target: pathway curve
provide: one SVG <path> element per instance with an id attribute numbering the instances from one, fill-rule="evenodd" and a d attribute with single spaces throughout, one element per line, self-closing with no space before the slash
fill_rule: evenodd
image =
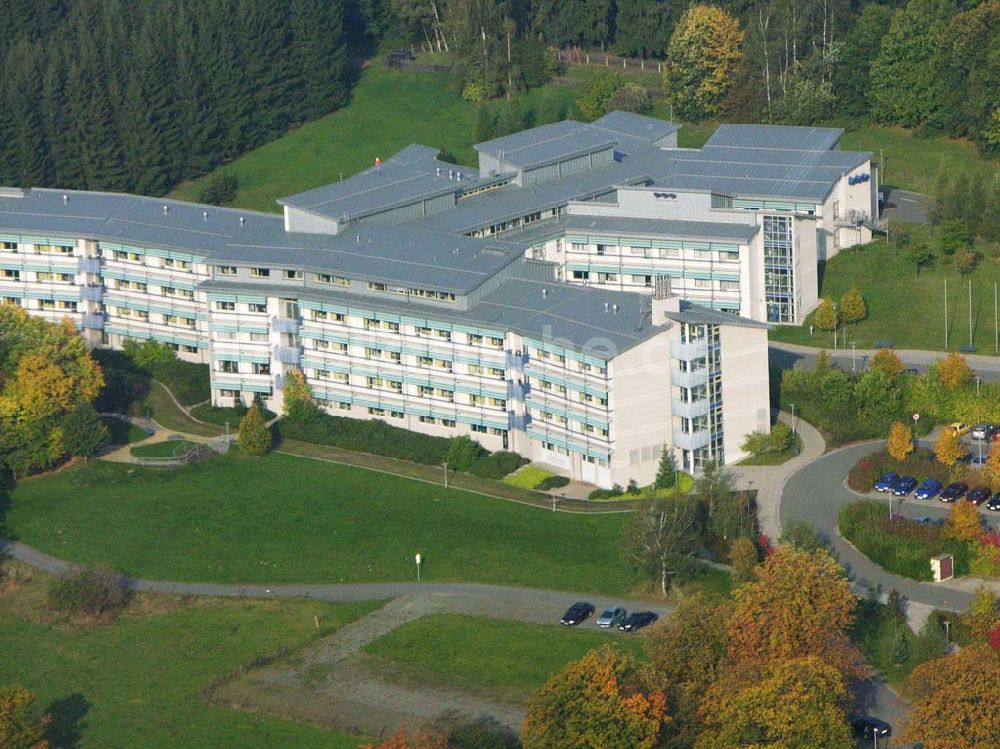
<path id="1" fill-rule="evenodd" d="M 827 448 L 825 442 L 819 431 L 810 424 L 785 412 L 780 412 L 778 418 L 783 422 L 793 427 L 801 439 L 802 447 L 799 455 L 778 466 L 752 466 L 736 465 L 729 468 L 733 475 L 737 489 L 756 490 L 756 502 L 758 522 L 761 532 L 767 535 L 773 542 L 777 542 L 781 535 L 781 524 L 779 520 L 779 508 L 785 484 L 794 473 L 822 456 Z"/>

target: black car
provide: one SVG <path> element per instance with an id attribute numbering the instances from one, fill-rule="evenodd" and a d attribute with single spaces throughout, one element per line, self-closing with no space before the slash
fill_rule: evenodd
<path id="1" fill-rule="evenodd" d="M 585 602 L 576 602 L 569 607 L 560 621 L 564 626 L 574 626 L 579 624 L 585 620 L 595 612 L 595 608 L 592 604 Z"/>
<path id="2" fill-rule="evenodd" d="M 892 733 L 891 725 L 879 719 L 868 716 L 854 718 L 850 721 L 852 729 L 856 735 L 869 739 L 881 737 L 890 737 Z"/>
<path id="3" fill-rule="evenodd" d="M 991 489 L 987 486 L 980 486 L 971 490 L 965 500 L 977 506 L 990 499 L 991 494 Z"/>
<path id="4" fill-rule="evenodd" d="M 918 483 L 916 478 L 912 476 L 902 476 L 896 480 L 893 486 L 892 493 L 897 496 L 908 496 L 916 487 Z"/>
<path id="5" fill-rule="evenodd" d="M 993 511 L 1000 511 L 1000 492 L 996 492 L 986 503 L 986 508 Z"/>
<path id="6" fill-rule="evenodd" d="M 964 497 L 969 488 L 967 484 L 956 482 L 947 486 L 941 494 L 939 498 L 941 502 L 953 502 Z"/>
<path id="7" fill-rule="evenodd" d="M 620 631 L 627 632 L 634 632 L 655 622 L 658 620 L 658 615 L 652 612 L 635 612 L 628 615 L 618 627 Z"/>

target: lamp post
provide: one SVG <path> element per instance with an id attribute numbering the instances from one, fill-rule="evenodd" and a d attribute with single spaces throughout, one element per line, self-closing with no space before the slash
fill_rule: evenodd
<path id="1" fill-rule="evenodd" d="M 415 559 L 417 578 L 417 582 L 420 582 L 420 568 L 422 561 L 422 557 L 420 553 L 415 554 Z"/>
<path id="2" fill-rule="evenodd" d="M 852 373 L 856 372 L 856 342 L 852 341 L 850 343 L 852 350 Z"/>
<path id="3" fill-rule="evenodd" d="M 446 460 L 443 464 L 444 474 L 444 488 L 448 489 L 448 475 L 447 470 L 448 464 Z"/>
<path id="4" fill-rule="evenodd" d="M 981 381 L 981 377 L 977 376 L 976 380 L 977 388 L 977 426 L 982 424 L 980 391 Z M 985 432 L 983 435 L 983 439 L 978 440 L 978 445 L 979 459 L 978 464 L 981 468 L 983 464 L 983 443 L 986 438 Z"/>

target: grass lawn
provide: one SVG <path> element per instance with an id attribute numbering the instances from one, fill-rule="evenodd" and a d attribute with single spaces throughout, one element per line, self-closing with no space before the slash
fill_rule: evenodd
<path id="1" fill-rule="evenodd" d="M 669 488 L 656 491 L 655 496 L 662 497 L 669 497 L 679 493 L 683 494 L 691 491 L 694 485 L 694 478 L 689 474 L 683 471 L 677 470 L 677 481 L 674 487 Z M 646 499 L 647 496 L 645 492 L 648 487 L 640 487 L 639 493 L 630 493 L 626 491 L 625 493 L 611 496 L 593 496 L 596 492 L 591 492 L 591 497 L 594 501 L 609 502 L 632 501 Z"/>
<path id="2" fill-rule="evenodd" d="M 206 703 L 200 691 L 211 682 L 260 657 L 295 648 L 373 610 L 375 603 L 333 605 L 314 601 L 244 601 L 139 597 L 132 611 L 110 626 L 90 627 L 54 622 L 44 607 L 44 578 L 32 571 L 33 580 L 14 592 L 0 594 L 0 684 L 20 683 L 38 695 L 40 707 L 54 716 L 53 749 L 106 749 L 114 747 L 197 749 L 204 747 L 267 747 L 271 749 L 355 749 L 361 740 L 274 717 L 237 711 Z M 316 630 L 313 615 L 319 616 L 322 629 Z"/>
<path id="3" fill-rule="evenodd" d="M 372 165 L 376 157 L 386 158 L 413 142 L 450 150 L 461 163 L 474 164 L 477 159 L 471 145 L 474 138 L 476 111 L 474 106 L 463 100 L 449 73 L 414 74 L 383 69 L 380 60 L 374 60 L 362 72 L 348 105 L 333 113 L 305 124 L 274 141 L 242 156 L 220 168 L 237 176 L 240 185 L 234 206 L 272 212 L 278 211 L 277 198 L 337 181 Z M 207 179 L 203 177 L 180 185 L 171 193 L 172 197 L 194 201 Z"/>
<path id="4" fill-rule="evenodd" d="M 783 464 L 792 458 L 798 455 L 802 446 L 802 439 L 796 435 L 796 446 L 780 452 L 766 452 L 756 456 L 749 457 L 739 462 L 738 465 L 757 466 L 774 466 Z"/>
<path id="5" fill-rule="evenodd" d="M 427 581 L 476 581 L 603 593 L 625 593 L 642 579 L 623 560 L 620 539 L 627 514 L 573 515 L 526 506 L 386 474 L 281 454 L 254 459 L 232 453 L 212 460 L 167 470 L 94 461 L 47 477 L 20 483 L 13 491 L 4 527 L 15 537 L 55 555 L 80 562 L 108 564 L 139 576 L 190 581 L 273 582 L 405 581 L 413 579 L 413 554 L 423 554 L 422 578 Z M 570 555 L 566 549 L 585 549 Z"/>
<path id="6" fill-rule="evenodd" d="M 236 432 L 243 415 L 247 412 L 247 408 L 221 407 L 214 406 L 209 403 L 202 403 L 190 409 L 191 415 L 199 420 L 223 427 L 228 423 L 231 431 Z M 261 410 L 264 421 L 269 421 L 277 415 L 265 408 Z"/>
<path id="7" fill-rule="evenodd" d="M 613 644 L 641 658 L 645 656 L 641 637 L 625 637 L 599 630 L 590 620 L 579 628 L 566 628 L 556 625 L 542 625 L 458 615 L 437 614 L 411 621 L 366 645 L 363 652 L 390 661 L 388 673 L 396 672 L 405 679 L 434 684 L 445 684 L 500 691 L 512 697 L 527 697 L 541 686 L 549 676 L 593 649 L 605 644 Z"/>
<path id="8" fill-rule="evenodd" d="M 123 445 L 141 441 L 147 438 L 148 434 L 145 430 L 137 426 L 126 420 L 108 416 L 101 416 L 101 420 L 107 428 L 109 433 L 108 442 L 109 445 Z"/>
<path id="9" fill-rule="evenodd" d="M 840 296 L 855 283 L 866 300 L 868 312 L 867 318 L 843 331 L 849 349 L 851 340 L 860 348 L 873 348 L 878 341 L 889 340 L 898 348 L 944 350 L 944 281 L 948 281 L 948 348 L 954 350 L 969 343 L 969 318 L 968 281 L 972 282 L 973 338 L 977 353 L 994 354 L 993 300 L 995 283 L 1000 282 L 1000 261 L 986 257 L 968 278 L 961 277 L 947 264 L 940 262 L 921 271 L 919 276 L 905 258 L 883 242 L 877 242 L 854 249 L 843 250 L 827 264 L 822 281 L 821 296 L 828 296 L 839 302 Z M 802 326 L 784 326 L 773 329 L 770 334 L 772 340 L 819 347 L 833 347 L 833 333 L 816 330 L 811 336 L 809 331 L 814 315 L 809 315 Z"/>
<path id="10" fill-rule="evenodd" d="M 554 475 L 554 474 L 541 468 L 531 465 L 526 465 L 514 473 L 509 475 L 503 479 L 504 483 L 527 490 L 532 490 L 545 479 Z"/>
<path id="11" fill-rule="evenodd" d="M 168 440 L 166 441 L 132 447 L 130 452 L 133 457 L 154 459 L 159 458 L 173 458 L 186 452 L 197 445 L 196 444 L 185 440 Z"/>
<path id="12" fill-rule="evenodd" d="M 160 426 L 169 431 L 185 432 L 201 436 L 217 436 L 224 432 L 223 428 L 208 424 L 202 424 L 191 419 L 177 406 L 164 386 L 152 380 L 149 392 L 142 404 L 143 412 L 148 413 Z"/>

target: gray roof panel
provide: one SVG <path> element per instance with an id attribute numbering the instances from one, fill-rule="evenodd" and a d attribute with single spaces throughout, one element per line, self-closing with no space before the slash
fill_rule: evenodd
<path id="1" fill-rule="evenodd" d="M 590 123 L 591 127 L 612 133 L 616 135 L 621 135 L 651 144 L 680 130 L 682 125 L 668 121 L 633 113 L 615 110 Z"/>
<path id="2" fill-rule="evenodd" d="M 498 138 L 476 145 L 478 151 L 520 169 L 525 170 L 615 146 L 616 140 L 611 134 L 571 120 L 564 120 L 560 122 L 545 125 Z"/>
<path id="3" fill-rule="evenodd" d="M 732 146 L 744 148 L 760 148 L 782 150 L 830 150 L 836 147 L 844 131 L 840 128 L 811 127 L 770 125 L 721 124 L 706 143 L 706 147 L 717 146 Z"/>

